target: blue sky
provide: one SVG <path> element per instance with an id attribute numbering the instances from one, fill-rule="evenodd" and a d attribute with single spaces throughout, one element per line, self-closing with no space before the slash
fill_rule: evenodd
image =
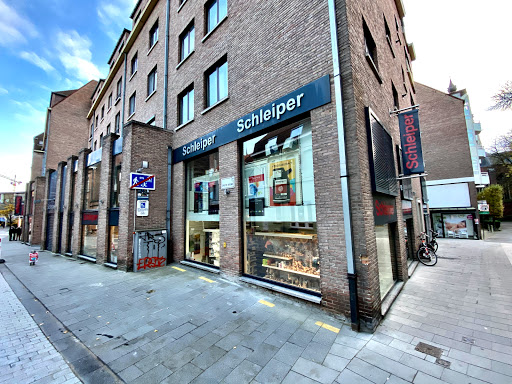
<path id="1" fill-rule="evenodd" d="M 33 136 L 43 132 L 46 113 L 51 91 L 59 91 L 78 88 L 90 80 L 105 77 L 108 72 L 107 62 L 123 28 L 131 29 L 131 22 L 129 18 L 136 0 L 111 0 L 107 1 L 93 0 L 84 1 L 76 0 L 0 0 L 0 174 L 26 182 L 30 177 Z M 12 191 L 12 187 L 6 179 L 0 178 L 0 192 Z"/>

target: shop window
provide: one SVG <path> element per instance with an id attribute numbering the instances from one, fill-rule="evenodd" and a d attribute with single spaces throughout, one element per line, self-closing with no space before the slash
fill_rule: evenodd
<path id="1" fill-rule="evenodd" d="M 228 69 L 227 58 L 224 58 L 206 73 L 207 87 L 207 93 L 206 106 L 209 107 L 213 105 L 222 100 L 228 96 Z"/>
<path id="2" fill-rule="evenodd" d="M 97 210 L 99 206 L 99 196 L 101 185 L 100 186 L 101 170 L 101 163 L 97 163 L 93 165 L 88 167 L 87 170 L 85 184 L 85 192 L 83 210 Z"/>
<path id="3" fill-rule="evenodd" d="M 262 135 L 244 142 L 243 147 L 244 162 L 243 167 L 244 217 L 245 227 L 245 254 L 244 270 L 246 274 L 278 283 L 310 291 L 316 293 L 320 293 L 320 263 L 318 248 L 311 129 L 310 120 Z"/>
<path id="4" fill-rule="evenodd" d="M 207 26 L 206 33 L 211 32 L 223 19 L 227 14 L 227 0 L 214 0 L 207 3 L 206 7 L 207 13 Z"/>
<path id="5" fill-rule="evenodd" d="M 120 193 L 121 177 L 122 157 L 123 157 L 122 153 L 114 156 L 113 161 L 112 182 L 111 191 L 111 201 L 110 208 L 119 208 L 119 199 Z"/>
<path id="6" fill-rule="evenodd" d="M 117 264 L 118 253 L 119 233 L 119 227 L 117 226 L 110 226 L 109 241 L 110 242 L 109 247 L 109 255 L 108 260 L 110 263 Z"/>
<path id="7" fill-rule="evenodd" d="M 187 164 L 187 196 L 186 229 L 187 233 L 186 238 L 186 259 L 192 261 L 213 265 L 218 267 L 220 265 L 219 250 L 220 252 L 219 237 L 219 184 L 218 151 L 193 160 Z"/>
<path id="8" fill-rule="evenodd" d="M 369 156 L 370 168 L 370 175 L 373 192 L 396 196 L 399 194 L 399 191 L 395 166 L 395 160 L 393 150 L 393 141 L 390 135 L 378 120 L 371 110 L 367 107 L 367 132 Z"/>
<path id="9" fill-rule="evenodd" d="M 382 300 L 393 286 L 396 279 L 394 276 L 396 275 L 396 258 L 394 254 L 394 250 L 391 232 L 391 223 L 379 226 L 375 226 L 375 230 L 377 250 L 379 274 L 380 295 Z"/>
<path id="10" fill-rule="evenodd" d="M 93 225 L 82 225 L 82 241 L 81 254 L 87 256 L 91 257 L 96 258 L 97 252 L 97 234 L 98 228 L 97 224 Z"/>
<path id="11" fill-rule="evenodd" d="M 194 117 L 194 91 L 193 86 L 186 90 L 178 97 L 179 101 L 179 126 L 193 119 Z"/>
<path id="12" fill-rule="evenodd" d="M 195 32 L 194 25 L 193 21 L 180 36 L 180 61 L 184 60 L 194 49 Z"/>

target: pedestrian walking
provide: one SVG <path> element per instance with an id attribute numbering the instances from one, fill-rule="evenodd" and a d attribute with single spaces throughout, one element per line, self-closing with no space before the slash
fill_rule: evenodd
<path id="1" fill-rule="evenodd" d="M 16 240 L 21 241 L 22 229 L 23 228 L 19 227 L 16 230 Z"/>
<path id="2" fill-rule="evenodd" d="M 9 241 L 12 241 L 13 240 L 14 230 L 14 229 L 11 225 L 9 228 Z"/>

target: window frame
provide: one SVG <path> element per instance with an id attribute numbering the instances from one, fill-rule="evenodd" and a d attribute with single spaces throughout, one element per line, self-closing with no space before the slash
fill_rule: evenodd
<path id="1" fill-rule="evenodd" d="M 205 36 L 212 32 L 221 22 L 227 16 L 228 12 L 228 7 L 227 0 L 210 0 L 205 5 Z M 216 14 L 216 22 L 214 25 L 210 25 L 210 11 L 215 7 Z M 219 3 L 220 5 L 220 1 L 225 2 L 225 9 L 226 13 L 224 15 L 220 16 L 219 12 L 220 8 Z"/>
<path id="2" fill-rule="evenodd" d="M 147 78 L 147 97 L 151 96 L 157 89 L 157 65 L 155 65 L 155 66 L 148 75 Z M 153 88 L 151 89 L 150 85 L 153 85 Z M 152 79 L 152 75 L 154 75 L 153 80 Z"/>
<path id="3" fill-rule="evenodd" d="M 116 87 L 116 101 L 121 98 L 122 94 L 122 76 L 118 81 Z"/>
<path id="4" fill-rule="evenodd" d="M 205 72 L 205 86 L 206 84 L 205 100 L 206 108 L 209 108 L 224 100 L 228 98 L 229 94 L 229 86 L 228 88 L 229 80 L 229 72 L 227 56 L 224 56 L 219 60 Z M 226 90 L 226 95 L 223 97 L 221 97 L 220 90 L 221 89 L 219 80 L 220 78 L 220 69 L 226 64 L 226 82 L 225 86 Z M 216 72 L 216 85 L 217 93 L 216 95 L 217 99 L 213 102 L 211 102 L 210 97 L 210 91 L 212 86 L 210 83 L 210 76 Z"/>
<path id="5" fill-rule="evenodd" d="M 138 51 L 137 53 L 136 51 L 131 60 L 130 71 L 131 69 L 131 77 L 132 77 L 136 74 L 138 67 Z"/>
<path id="6" fill-rule="evenodd" d="M 115 117 L 115 125 L 114 130 L 115 128 L 115 132 L 117 135 L 120 131 L 120 129 L 121 119 L 120 112 L 118 112 Z"/>
<path id="7" fill-rule="evenodd" d="M 179 62 L 184 61 L 195 49 L 195 28 L 194 21 L 193 19 L 181 34 L 180 33 L 179 40 L 180 44 L 179 49 Z M 188 50 L 186 54 L 184 48 L 185 39 L 188 39 Z"/>
<path id="8" fill-rule="evenodd" d="M 194 119 L 194 84 L 191 85 L 181 92 L 178 96 L 178 126 L 186 124 Z M 183 110 L 183 100 L 187 97 L 187 111 L 188 111 L 186 120 L 184 119 Z"/>
<path id="9" fill-rule="evenodd" d="M 108 107 L 109 109 L 113 106 L 112 105 L 113 92 L 111 92 L 108 98 Z"/>
<path id="10" fill-rule="evenodd" d="M 135 90 L 131 96 L 130 95 L 129 102 L 129 116 L 132 116 L 134 113 L 135 115 L 136 103 L 136 92 Z M 133 101 L 133 107 L 132 104 L 132 99 Z"/>
<path id="11" fill-rule="evenodd" d="M 151 50 L 158 41 L 159 36 L 158 35 L 158 28 L 159 30 L 158 23 L 158 18 L 151 28 L 149 32 L 149 50 Z"/>

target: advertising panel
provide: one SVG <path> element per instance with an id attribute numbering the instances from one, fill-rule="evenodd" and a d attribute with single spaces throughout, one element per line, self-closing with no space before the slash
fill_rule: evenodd
<path id="1" fill-rule="evenodd" d="M 420 133 L 418 115 L 418 109 L 398 114 L 400 130 L 402 152 L 403 172 L 404 176 L 424 173 L 424 166 Z"/>

